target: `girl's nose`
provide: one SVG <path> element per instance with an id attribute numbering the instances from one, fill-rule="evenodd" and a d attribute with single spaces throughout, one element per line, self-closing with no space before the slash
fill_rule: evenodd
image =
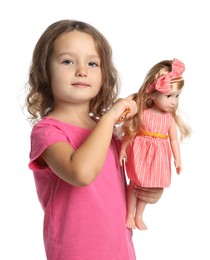
<path id="1" fill-rule="evenodd" d="M 76 76 L 79 77 L 86 77 L 87 75 L 87 71 L 84 65 L 79 65 L 77 68 L 76 72 Z"/>

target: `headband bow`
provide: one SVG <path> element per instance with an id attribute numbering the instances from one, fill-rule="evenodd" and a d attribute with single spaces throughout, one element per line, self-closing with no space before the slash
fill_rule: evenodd
<path id="1" fill-rule="evenodd" d="M 156 80 L 151 84 L 148 87 L 146 93 L 149 93 L 156 89 L 158 91 L 164 93 L 170 92 L 171 91 L 171 87 L 170 83 L 172 79 L 180 77 L 182 77 L 182 74 L 185 70 L 185 64 L 180 61 L 176 59 L 174 59 L 172 63 L 172 71 L 162 76 Z"/>

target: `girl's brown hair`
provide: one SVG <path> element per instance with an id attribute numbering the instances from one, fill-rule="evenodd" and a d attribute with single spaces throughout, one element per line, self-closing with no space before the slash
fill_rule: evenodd
<path id="1" fill-rule="evenodd" d="M 100 91 L 96 97 L 91 100 L 90 105 L 90 111 L 95 117 L 99 117 L 110 108 L 118 94 L 119 80 L 117 71 L 114 66 L 112 60 L 112 50 L 108 42 L 102 34 L 94 27 L 84 22 L 73 20 L 61 20 L 50 25 L 43 33 L 39 39 L 35 47 L 32 58 L 32 61 L 29 72 L 29 78 L 27 84 L 27 89 L 28 93 L 26 97 L 26 102 L 25 104 L 29 113 L 28 119 L 31 123 L 35 123 L 40 119 L 44 118 L 54 107 L 54 99 L 51 90 L 49 70 L 48 70 L 49 60 L 51 56 L 56 39 L 63 34 L 76 30 L 82 32 L 89 34 L 93 39 L 95 43 L 96 49 L 101 60 L 102 80 L 102 85 Z"/>

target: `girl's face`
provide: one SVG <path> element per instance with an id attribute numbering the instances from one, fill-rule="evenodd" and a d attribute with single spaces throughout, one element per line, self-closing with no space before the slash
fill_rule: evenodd
<path id="1" fill-rule="evenodd" d="M 102 83 L 102 73 L 100 65 L 100 59 L 95 46 L 94 42 L 92 38 L 89 34 L 81 32 L 75 30 L 71 32 L 63 34 L 56 40 L 51 57 L 49 63 L 49 69 L 51 81 L 51 87 L 55 102 L 55 105 L 62 105 L 72 103 L 78 104 L 85 103 L 89 105 L 89 101 L 95 97 L 100 90 Z"/>
<path id="2" fill-rule="evenodd" d="M 181 90 L 174 89 L 174 91 L 172 88 L 172 91 L 167 93 L 163 93 L 157 92 L 153 95 L 152 99 L 154 103 L 153 107 L 161 112 L 171 112 L 175 109 L 177 108 L 179 99 L 179 95 L 181 94 Z"/>

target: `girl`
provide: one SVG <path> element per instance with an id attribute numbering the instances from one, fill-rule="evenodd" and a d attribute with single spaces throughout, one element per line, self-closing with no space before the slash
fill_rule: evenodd
<path id="1" fill-rule="evenodd" d="M 47 260 L 87 260 L 110 259 L 131 260 L 136 259 L 132 241 L 132 234 L 124 225 L 126 214 L 125 180 L 120 170 L 115 142 L 113 138 L 113 127 L 124 110 L 129 109 L 128 118 L 136 114 L 136 102 L 131 98 L 121 99 L 113 104 L 118 92 L 118 76 L 112 62 L 112 51 L 107 41 L 100 32 L 90 25 L 83 22 L 71 20 L 61 20 L 50 25 L 43 33 L 35 46 L 29 75 L 28 94 L 26 98 L 26 105 L 30 115 L 29 119 L 34 124 L 31 135 L 30 168 L 33 172 L 39 199 L 44 211 L 44 240 Z M 137 196 L 146 203 L 155 203 L 161 196 L 163 189 L 136 189 Z"/>
<path id="2" fill-rule="evenodd" d="M 160 62 L 151 68 L 146 77 L 141 87 L 136 96 L 138 111 L 136 115 L 125 122 L 123 126 L 124 131 L 124 135 L 121 147 L 120 156 L 120 164 L 123 165 L 124 158 L 126 162 L 126 169 L 130 182 L 128 190 L 128 209 L 126 223 L 127 228 L 137 228 L 141 230 L 148 229 L 143 220 L 142 216 L 146 203 L 137 198 L 133 192 L 134 185 L 138 185 L 142 187 L 169 187 L 171 179 L 171 149 L 173 154 L 175 167 L 178 174 L 181 172 L 182 167 L 176 125 L 179 129 L 181 134 L 181 140 L 190 135 L 190 128 L 182 121 L 177 112 L 179 96 L 184 85 L 184 81 L 182 74 L 185 69 L 185 65 L 180 61 L 176 59 L 172 60 L 165 60 Z"/>

